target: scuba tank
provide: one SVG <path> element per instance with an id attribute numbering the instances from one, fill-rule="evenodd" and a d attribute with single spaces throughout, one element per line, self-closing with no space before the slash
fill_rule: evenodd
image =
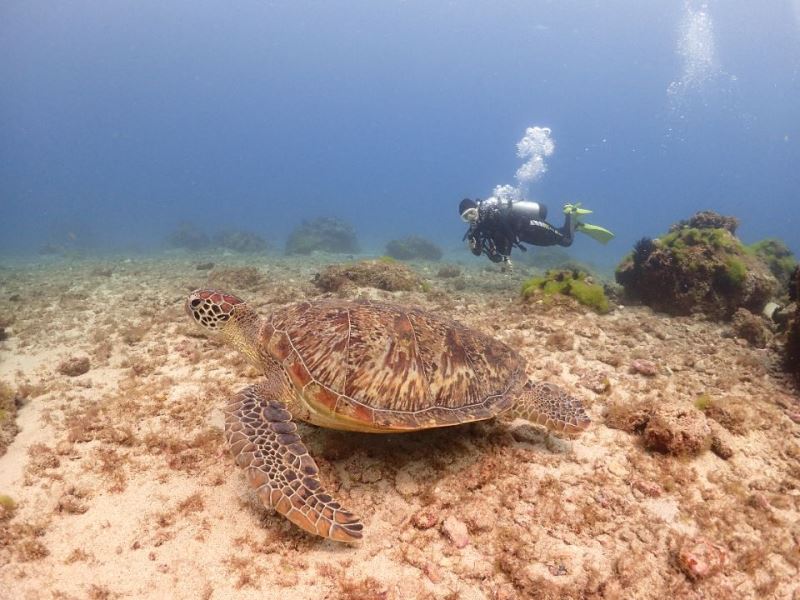
<path id="1" fill-rule="evenodd" d="M 547 207 L 537 202 L 526 200 L 512 201 L 514 200 L 497 198 L 493 196 L 484 200 L 479 203 L 479 210 L 482 214 L 481 216 L 500 213 L 508 213 L 513 219 L 526 221 L 535 220 L 545 220 L 547 216 Z"/>
<path id="2" fill-rule="evenodd" d="M 546 220 L 547 214 L 547 208 L 545 205 L 532 201 L 524 200 L 510 203 L 510 211 L 512 216 L 520 220 L 529 221 L 533 220 L 540 221 Z"/>

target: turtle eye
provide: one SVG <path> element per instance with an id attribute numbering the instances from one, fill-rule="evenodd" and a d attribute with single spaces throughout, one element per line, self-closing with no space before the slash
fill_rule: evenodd
<path id="1" fill-rule="evenodd" d="M 196 308 L 199 304 L 200 306 L 201 300 L 199 299 L 193 299 L 190 304 L 192 308 Z"/>

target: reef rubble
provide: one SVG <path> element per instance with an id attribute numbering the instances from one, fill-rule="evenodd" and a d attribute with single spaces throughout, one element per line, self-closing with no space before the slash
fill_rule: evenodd
<path id="1" fill-rule="evenodd" d="M 213 270 L 197 271 L 198 256 L 172 252 L 163 257 L 101 262 L 114 269 L 112 277 L 93 276 L 91 261 L 13 267 L 0 278 L 0 314 L 14 314 L 13 335 L 0 343 L 0 398 L 13 398 L 17 433 L 0 459 L 0 590 L 14 590 L 19 597 L 138 598 L 279 596 L 285 600 L 320 598 L 446 599 L 609 598 L 792 598 L 800 593 L 797 579 L 800 532 L 800 398 L 773 360 L 778 334 L 762 349 L 731 335 L 733 323 L 710 320 L 700 313 L 671 317 L 643 305 L 623 304 L 601 315 L 559 292 L 548 301 L 520 301 L 523 273 L 494 274 L 473 263 L 460 264 L 457 277 L 437 278 L 438 264 L 413 269 L 424 284 L 396 292 L 346 281 L 335 291 L 324 292 L 311 280 L 329 266 L 330 255 L 264 256 L 257 264 L 237 252 L 214 258 Z M 339 547 L 307 535 L 262 505 L 225 450 L 223 410 L 227 399 L 261 376 L 245 359 L 189 324 L 183 304 L 189 291 L 209 284 L 211 275 L 221 287 L 233 286 L 263 316 L 285 303 L 332 294 L 419 306 L 513 345 L 526 361 L 528 379 L 555 383 L 583 401 L 594 423 L 579 438 L 562 438 L 521 422 L 509 427 L 494 420 L 410 434 L 381 436 L 335 431 L 296 423 L 326 485 L 335 485 L 336 498 L 365 520 L 362 543 Z M 89 357 L 89 370 L 76 376 L 58 366 L 69 357 Z M 377 259 L 369 273 L 409 265 Z"/>

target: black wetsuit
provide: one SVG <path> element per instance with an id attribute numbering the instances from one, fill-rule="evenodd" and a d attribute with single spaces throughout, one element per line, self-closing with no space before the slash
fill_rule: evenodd
<path id="1" fill-rule="evenodd" d="M 536 203 L 518 202 L 489 202 L 478 202 L 478 220 L 472 224 L 464 237 L 469 240 L 471 252 L 477 256 L 485 253 L 492 262 L 508 261 L 514 246 L 526 251 L 522 243 L 540 246 L 560 245 L 566 247 L 572 244 L 577 223 L 571 214 L 567 213 L 564 225 L 560 228 L 556 228 L 545 221 L 547 210 L 543 205 L 537 205 L 538 211 L 531 211 L 529 206 Z"/>

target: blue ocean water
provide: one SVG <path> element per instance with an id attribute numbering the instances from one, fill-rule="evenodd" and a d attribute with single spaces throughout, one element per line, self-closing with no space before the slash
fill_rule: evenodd
<path id="1" fill-rule="evenodd" d="M 526 185 L 525 195 L 549 205 L 556 225 L 561 204 L 578 200 L 595 211 L 594 221 L 615 231 L 618 237 L 605 248 L 583 237 L 573 246 L 576 255 L 614 263 L 642 236 L 655 236 L 701 208 L 739 216 L 745 242 L 776 235 L 800 253 L 800 1 L 687 1 L 432 1 L 138 2 L 8 0 L 0 8 L 0 252 L 33 254 L 43 244 L 68 238 L 98 250 L 143 251 L 160 248 L 167 233 L 186 220 L 212 233 L 223 227 L 251 228 L 281 247 L 289 231 L 303 219 L 327 214 L 353 222 L 364 246 L 379 253 L 388 239 L 408 234 L 426 235 L 447 249 L 458 247 L 465 228 L 455 209 L 461 197 L 487 197 L 497 185 L 518 185 L 514 175 L 524 162 L 515 147 L 530 126 L 549 127 L 555 150 L 544 159 L 546 170 Z"/>

